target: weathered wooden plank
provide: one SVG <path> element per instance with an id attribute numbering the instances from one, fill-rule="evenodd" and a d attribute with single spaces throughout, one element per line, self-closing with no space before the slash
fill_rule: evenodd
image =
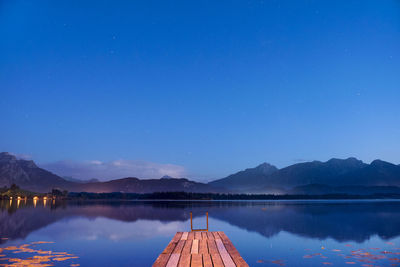
<path id="1" fill-rule="evenodd" d="M 195 236 L 195 239 L 201 240 L 202 239 L 201 234 L 201 232 L 194 232 Z"/>
<path id="2" fill-rule="evenodd" d="M 208 254 L 209 252 L 208 253 L 207 239 L 203 239 L 199 241 L 199 254 Z"/>
<path id="3" fill-rule="evenodd" d="M 236 249 L 231 241 L 224 232 L 218 232 L 221 237 L 221 239 L 228 251 L 229 253 L 230 251 L 229 251 L 230 248 L 230 250 L 235 253 L 238 253 L 237 249 Z M 228 247 L 229 245 L 229 247 L 229 249 L 228 249 L 227 245 Z"/>
<path id="4" fill-rule="evenodd" d="M 188 236 L 188 240 L 193 240 L 194 238 L 194 232 L 189 232 Z"/>
<path id="5" fill-rule="evenodd" d="M 227 250 L 234 262 L 235 262 L 236 266 L 241 267 L 247 267 L 249 266 L 241 256 L 239 252 L 230 244 L 228 244 L 224 243 L 224 247 L 225 246 Z"/>
<path id="6" fill-rule="evenodd" d="M 192 241 L 193 240 L 187 240 L 186 239 L 185 244 L 181 253 L 182 254 L 189 254 L 191 253 Z"/>
<path id="7" fill-rule="evenodd" d="M 219 252 L 216 245 L 215 240 L 209 240 L 211 239 L 207 240 L 209 252 L 211 254 L 218 254 Z"/>
<path id="8" fill-rule="evenodd" d="M 198 254 L 199 246 L 199 240 L 195 239 L 192 243 L 191 254 Z"/>
<path id="9" fill-rule="evenodd" d="M 241 256 L 237 249 L 236 249 L 231 241 L 224 232 L 218 232 L 221 237 L 223 243 L 226 249 L 235 263 L 237 267 L 247 267 L 249 266 Z"/>
<path id="10" fill-rule="evenodd" d="M 169 259 L 170 255 L 171 254 L 160 254 L 152 266 L 155 267 L 165 267 Z"/>
<path id="11" fill-rule="evenodd" d="M 221 258 L 219 254 L 210 254 L 211 256 L 214 267 L 224 267 L 224 265 Z"/>
<path id="12" fill-rule="evenodd" d="M 175 247 L 172 253 L 175 254 L 181 254 L 181 253 L 186 241 L 184 240 L 180 240 Z"/>
<path id="13" fill-rule="evenodd" d="M 178 267 L 190 267 L 191 258 L 191 254 L 181 254 L 180 261 L 179 259 Z"/>
<path id="14" fill-rule="evenodd" d="M 202 254 L 203 258 L 203 266 L 206 267 L 213 267 L 213 265 L 210 254 Z"/>
<path id="15" fill-rule="evenodd" d="M 179 259 L 181 255 L 182 254 L 176 253 L 172 253 L 167 263 L 166 267 L 177 267 L 178 265 Z"/>
<path id="16" fill-rule="evenodd" d="M 182 232 L 177 232 L 170 242 L 167 246 L 162 253 L 165 254 L 171 254 L 178 242 L 182 234 Z"/>
<path id="17" fill-rule="evenodd" d="M 208 239 L 207 236 L 207 232 L 201 232 L 202 237 L 203 241 L 204 239 Z"/>
<path id="18" fill-rule="evenodd" d="M 236 266 L 241 267 L 247 267 L 249 266 L 241 256 L 239 253 L 240 252 L 233 252 L 235 251 L 231 252 L 229 250 L 231 249 L 227 248 L 228 252 L 233 260 L 235 262 Z M 226 247 L 228 247 L 227 245 Z"/>
<path id="19" fill-rule="evenodd" d="M 181 235 L 181 240 L 187 240 L 188 238 L 188 232 L 183 232 L 182 237 Z"/>
<path id="20" fill-rule="evenodd" d="M 231 257 L 227 251 L 221 239 L 216 239 L 218 240 L 215 240 L 219 253 L 225 266 L 226 267 L 234 267 L 236 266 Z"/>
<path id="21" fill-rule="evenodd" d="M 162 253 L 163 254 L 171 254 L 175 247 L 176 247 L 177 243 L 178 242 L 174 242 L 172 239 L 169 244 L 167 246 Z"/>
<path id="22" fill-rule="evenodd" d="M 219 231 L 217 232 L 218 234 L 221 238 L 223 240 L 229 239 L 226 234 L 222 231 Z"/>
<path id="23" fill-rule="evenodd" d="M 191 257 L 191 267 L 201 267 L 203 266 L 202 259 L 202 255 L 200 254 L 192 254 Z"/>
<path id="24" fill-rule="evenodd" d="M 219 232 L 213 232 L 214 238 L 215 239 L 221 239 L 218 233 Z"/>
<path id="25" fill-rule="evenodd" d="M 173 238 L 172 241 L 177 242 L 180 240 L 183 233 L 181 232 L 177 232 Z"/>
<path id="26" fill-rule="evenodd" d="M 214 236 L 212 232 L 207 232 L 207 238 L 210 239 L 214 239 Z"/>

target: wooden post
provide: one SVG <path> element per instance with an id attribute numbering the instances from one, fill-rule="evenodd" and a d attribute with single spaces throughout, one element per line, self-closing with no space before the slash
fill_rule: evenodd
<path id="1" fill-rule="evenodd" d="M 208 212 L 206 212 L 206 216 L 207 226 L 207 232 L 209 228 L 208 219 Z"/>
<path id="2" fill-rule="evenodd" d="M 190 212 L 190 219 L 191 227 L 191 231 L 193 231 L 193 227 L 192 218 L 192 212 Z"/>

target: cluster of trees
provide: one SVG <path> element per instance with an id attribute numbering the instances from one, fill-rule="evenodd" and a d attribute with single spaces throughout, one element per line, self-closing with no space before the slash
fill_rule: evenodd
<path id="1" fill-rule="evenodd" d="M 0 190 L 0 194 L 1 194 L 7 191 L 9 189 L 5 186 L 3 187 L 1 187 Z"/>
<path id="2" fill-rule="evenodd" d="M 52 189 L 51 193 L 49 193 L 53 196 L 58 197 L 67 197 L 68 195 L 68 191 L 66 190 L 60 191 L 62 190 L 56 189 Z"/>
<path id="3" fill-rule="evenodd" d="M 232 194 L 210 193 L 173 192 L 160 192 L 143 194 L 133 193 L 124 193 L 120 192 L 108 193 L 89 193 L 85 192 L 75 193 L 69 193 L 66 190 L 54 189 L 47 194 L 39 194 L 20 189 L 17 185 L 13 184 L 10 188 L 4 187 L 0 189 L 0 198 L 21 197 L 46 196 L 67 199 L 103 199 L 126 200 L 289 200 L 304 199 L 308 200 L 317 199 L 386 199 L 384 198 L 400 199 L 400 194 L 392 194 L 384 193 L 380 194 L 364 195 L 333 194 L 317 195 L 282 195 L 260 194 Z"/>
<path id="4" fill-rule="evenodd" d="M 0 189 L 0 198 L 7 198 L 20 196 L 21 197 L 29 197 L 33 196 L 33 193 L 31 192 L 20 189 L 16 184 L 13 184 L 8 188 L 5 186 Z"/>
<path id="5" fill-rule="evenodd" d="M 41 194 L 21 189 L 18 185 L 14 184 L 12 184 L 9 188 L 5 186 L 0 188 L 0 198 L 21 197 L 25 198 L 26 197 L 31 198 L 35 196 L 44 196 L 60 198 L 66 198 L 68 195 L 68 191 L 64 190 L 62 191 L 58 189 L 52 189 L 52 191 L 47 194 Z"/>
<path id="6" fill-rule="evenodd" d="M 1 188 L 0 189 L 0 193 L 2 193 L 6 192 L 10 190 L 11 191 L 16 191 L 20 189 L 16 184 L 12 184 L 9 189 L 8 187 L 7 189 L 7 186 L 5 186 Z"/>

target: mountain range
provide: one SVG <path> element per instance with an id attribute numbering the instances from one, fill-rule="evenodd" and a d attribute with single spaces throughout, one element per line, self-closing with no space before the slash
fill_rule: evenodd
<path id="1" fill-rule="evenodd" d="M 100 182 L 95 180 L 83 181 L 79 181 L 69 178 L 65 179 L 50 172 L 38 167 L 33 161 L 29 160 L 18 159 L 13 155 L 3 151 L 0 155 L 0 187 L 8 186 L 15 184 L 24 189 L 36 192 L 48 192 L 55 188 L 66 190 L 73 192 L 94 192 L 98 193 L 103 192 L 107 193 L 114 192 L 139 193 L 165 192 L 172 191 L 180 191 L 201 193 L 202 192 L 221 192 L 225 190 L 219 188 L 215 188 L 210 185 L 196 182 L 183 178 L 168 178 L 164 177 L 161 179 L 139 179 L 135 177 L 131 177 L 113 180 L 105 182 Z"/>
<path id="2" fill-rule="evenodd" d="M 280 169 L 267 163 L 264 163 L 254 168 L 247 169 L 218 180 L 214 181 L 209 184 L 229 190 L 243 190 L 254 193 L 271 193 L 280 194 L 284 193 L 295 194 L 316 194 L 339 193 L 367 193 L 371 192 L 376 193 L 398 193 L 400 184 L 400 166 L 380 160 L 375 160 L 369 164 L 364 163 L 360 160 L 351 157 L 347 159 L 331 159 L 326 162 L 316 161 L 300 163 L 296 164 Z"/>
<path id="3" fill-rule="evenodd" d="M 202 183 L 189 180 L 185 178 L 174 178 L 167 176 L 157 179 L 142 179 L 131 177 L 102 182 L 95 180 L 81 181 L 71 178 L 63 178 L 39 167 L 31 160 L 18 159 L 10 153 L 2 152 L 0 156 L 0 187 L 16 184 L 22 188 L 36 192 L 47 192 L 54 188 L 66 190 L 73 192 L 111 192 L 144 193 L 180 191 L 202 193 L 253 193 L 276 194 L 332 194 L 336 193 L 357 194 L 388 193 L 400 193 L 400 166 L 380 160 L 374 160 L 369 165 L 355 158 L 341 159 L 332 159 L 325 162 L 317 161 L 299 163 L 280 169 L 268 163 L 264 163 L 254 168 L 249 168 L 226 177 L 207 183 Z"/>

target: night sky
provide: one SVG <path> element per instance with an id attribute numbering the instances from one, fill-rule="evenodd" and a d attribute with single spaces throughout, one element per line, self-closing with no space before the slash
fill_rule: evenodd
<path id="1" fill-rule="evenodd" d="M 356 157 L 368 163 L 377 158 L 400 164 L 400 0 L 376 1 L 363 0 L 275 1 L 142 1 L 0 0 L 0 151 L 9 151 L 23 158 L 29 158 L 60 175 L 88 178 L 110 179 L 125 176 L 156 178 L 166 174 L 177 177 L 183 176 L 202 181 L 223 177 L 236 171 L 266 162 L 282 167 L 301 161 Z"/>

